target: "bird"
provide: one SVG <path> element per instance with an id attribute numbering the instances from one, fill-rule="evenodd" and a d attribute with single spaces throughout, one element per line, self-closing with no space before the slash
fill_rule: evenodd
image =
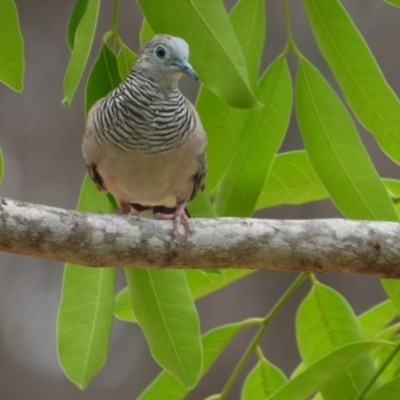
<path id="1" fill-rule="evenodd" d="M 207 170 L 206 155 L 206 147 L 207 139 L 199 116 L 194 107 L 178 88 L 178 81 L 184 73 L 194 80 L 198 80 L 198 75 L 188 61 L 190 48 L 184 39 L 165 34 L 158 34 L 149 38 L 140 49 L 137 60 L 125 80 L 105 97 L 97 101 L 89 111 L 82 146 L 82 151 L 89 176 L 102 193 L 112 193 L 117 203 L 117 213 L 138 216 L 144 210 L 152 210 L 155 219 L 173 220 L 172 236 L 175 240 L 179 234 L 179 227 L 183 224 L 186 234 L 192 233 L 186 209 L 187 203 L 195 197 L 198 192 L 204 190 Z"/>

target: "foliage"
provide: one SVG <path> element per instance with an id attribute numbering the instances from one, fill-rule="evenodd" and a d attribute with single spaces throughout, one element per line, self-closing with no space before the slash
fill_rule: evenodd
<path id="1" fill-rule="evenodd" d="M 209 140 L 207 192 L 198 196 L 188 207 L 194 217 L 235 216 L 250 217 L 254 211 L 282 204 L 300 204 L 329 198 L 345 217 L 353 219 L 399 221 L 400 182 L 379 176 L 359 136 L 355 119 L 372 134 L 384 153 L 396 162 L 400 163 L 400 102 L 386 81 L 365 41 L 339 0 L 302 0 L 317 44 L 340 88 L 345 104 L 323 76 L 300 51 L 291 32 L 288 2 L 284 1 L 287 42 L 281 53 L 263 73 L 259 74 L 266 29 L 265 16 L 269 3 L 262 0 L 239 0 L 228 15 L 221 1 L 213 0 L 137 0 L 144 16 L 141 42 L 154 33 L 167 32 L 185 38 L 191 46 L 191 60 L 202 81 L 196 104 Z M 66 265 L 57 332 L 59 358 L 66 375 L 81 388 L 85 388 L 106 360 L 109 336 L 114 316 L 141 327 L 154 358 L 163 370 L 141 395 L 140 399 L 183 399 L 194 387 L 236 334 L 250 325 L 258 325 L 259 329 L 221 391 L 209 398 L 225 400 L 252 352 L 259 360 L 243 382 L 241 399 L 307 399 L 314 394 L 319 399 L 364 399 L 396 398 L 400 387 L 399 324 L 393 321 L 400 315 L 400 282 L 387 280 L 382 283 L 389 298 L 357 317 L 347 301 L 336 291 L 319 283 L 313 275 L 300 274 L 264 318 L 254 318 L 219 327 L 201 335 L 195 301 L 250 273 L 242 270 L 204 271 L 186 270 L 126 270 L 128 286 L 114 297 L 114 269 L 90 269 L 80 266 Z M 302 362 L 288 378 L 266 358 L 259 345 L 265 331 L 280 309 L 306 279 L 311 280 L 311 289 L 297 310 L 296 335 Z M 87 81 L 85 111 L 119 84 L 127 75 L 136 56 L 124 43 L 118 32 L 119 0 L 115 0 L 115 9 L 110 31 L 104 34 Z M 94 43 L 100 0 L 77 0 L 71 16 L 67 34 L 71 57 L 64 79 L 64 104 L 69 107 L 81 79 Z M 24 66 L 23 47 L 15 5 L 12 0 L 0 0 L 0 80 L 15 90 L 21 91 Z M 103 197 L 86 177 L 77 209 L 84 211 L 114 212 L 115 204 L 110 196 Z M 305 150 L 278 154 L 294 107 Z M 297 74 L 294 86 L 287 64 L 289 51 L 297 57 Z M 3 163 L 0 151 L 0 180 L 3 172 Z M 387 0 L 391 5 L 400 6 L 399 1 Z"/>

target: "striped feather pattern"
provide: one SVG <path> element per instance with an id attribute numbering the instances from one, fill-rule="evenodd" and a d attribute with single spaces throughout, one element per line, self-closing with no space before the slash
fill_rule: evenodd
<path id="1" fill-rule="evenodd" d="M 162 87 L 154 81 L 141 69 L 135 66 L 127 79 L 108 95 L 97 109 L 94 116 L 94 127 L 99 134 L 95 137 L 99 144 L 104 141 L 110 142 L 121 149 L 127 151 L 139 150 L 146 153 L 155 153 L 165 151 L 184 142 L 195 127 L 195 114 L 178 88 L 168 92 L 163 91 Z"/>

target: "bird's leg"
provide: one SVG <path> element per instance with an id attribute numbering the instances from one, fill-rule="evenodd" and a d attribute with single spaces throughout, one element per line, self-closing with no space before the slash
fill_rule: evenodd
<path id="1" fill-rule="evenodd" d="M 183 201 L 178 203 L 175 212 L 171 214 L 157 213 L 154 214 L 154 218 L 159 219 L 169 220 L 173 220 L 173 231 L 172 235 L 175 240 L 180 232 L 178 231 L 180 223 L 184 226 L 187 233 L 190 234 L 192 233 L 192 228 L 191 230 L 189 219 L 185 211 L 186 204 L 187 203 Z"/>
<path id="2" fill-rule="evenodd" d="M 124 202 L 120 200 L 117 200 L 118 206 L 118 207 L 116 210 L 117 214 L 122 215 L 130 214 L 131 215 L 138 216 L 139 214 L 139 212 L 134 209 L 131 205 L 130 203 Z"/>

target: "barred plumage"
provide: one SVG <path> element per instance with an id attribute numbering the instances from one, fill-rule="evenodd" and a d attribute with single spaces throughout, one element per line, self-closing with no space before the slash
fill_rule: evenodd
<path id="1" fill-rule="evenodd" d="M 195 127 L 195 115 L 187 100 L 178 89 L 165 93 L 159 83 L 151 80 L 145 72 L 141 70 L 139 66 L 135 66 L 125 81 L 108 95 L 94 114 L 93 121 L 95 128 L 99 133 L 99 140 L 107 141 L 126 151 L 138 149 L 146 153 L 154 153 L 168 150 L 177 145 L 182 144 Z"/>
<path id="2" fill-rule="evenodd" d="M 197 191 L 203 189 L 206 171 L 205 153 L 206 137 L 199 118 L 194 108 L 178 89 L 177 84 L 182 72 L 197 80 L 197 75 L 187 61 L 188 55 L 188 45 L 181 39 L 166 35 L 157 35 L 147 41 L 140 51 L 138 59 L 128 77 L 119 86 L 103 99 L 99 100 L 90 110 L 82 147 L 89 174 L 100 190 L 104 192 L 110 191 L 117 200 L 119 213 L 130 214 L 149 208 L 161 211 L 172 207 L 173 214 L 156 213 L 154 217 L 174 220 L 173 236 L 176 237 L 181 222 L 190 233 L 190 227 L 184 210 L 187 202 L 195 197 Z"/>

